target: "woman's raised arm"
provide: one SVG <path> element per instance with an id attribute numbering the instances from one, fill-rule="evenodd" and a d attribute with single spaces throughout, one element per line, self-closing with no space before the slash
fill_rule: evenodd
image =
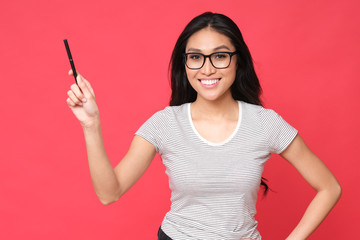
<path id="1" fill-rule="evenodd" d="M 95 99 L 95 95 L 90 83 L 78 73 L 77 80 L 79 85 L 73 84 L 68 92 L 68 97 L 67 101 L 68 105 L 79 121 L 83 129 L 85 138 L 88 160 L 92 182 L 96 193 L 101 203 L 106 205 L 117 201 L 141 176 L 149 166 L 156 153 L 155 147 L 150 143 L 139 136 L 135 136 L 127 153 L 121 162 L 114 169 L 111 164 L 106 153 L 103 141 L 100 121 L 99 112 Z M 72 75 L 71 69 L 68 75 Z"/>

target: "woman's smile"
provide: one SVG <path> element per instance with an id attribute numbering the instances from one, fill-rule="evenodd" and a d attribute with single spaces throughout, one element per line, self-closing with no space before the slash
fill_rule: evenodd
<path id="1" fill-rule="evenodd" d="M 221 79 L 222 78 L 201 78 L 203 79 L 199 79 L 199 81 L 204 88 L 212 88 L 216 87 L 219 83 Z"/>

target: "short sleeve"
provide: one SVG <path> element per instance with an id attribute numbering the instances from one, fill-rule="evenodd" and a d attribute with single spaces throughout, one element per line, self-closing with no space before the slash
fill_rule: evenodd
<path id="1" fill-rule="evenodd" d="M 268 143 L 269 151 L 275 153 L 279 154 L 284 151 L 297 135 L 298 131 L 288 123 L 278 114 L 274 110 L 262 108 L 261 112 L 262 118 L 262 123 L 263 129 L 267 143 Z"/>
<path id="2" fill-rule="evenodd" d="M 166 123 L 165 117 L 163 111 L 160 111 L 156 113 L 151 117 L 139 128 L 135 134 L 136 135 L 140 136 L 155 146 L 157 152 L 159 153 L 159 149 L 161 148 L 162 142 L 162 134 L 164 127 Z"/>

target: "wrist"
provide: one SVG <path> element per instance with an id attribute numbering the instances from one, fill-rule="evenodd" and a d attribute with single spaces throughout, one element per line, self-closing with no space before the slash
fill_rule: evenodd
<path id="1" fill-rule="evenodd" d="M 81 124 L 82 127 L 84 132 L 91 132 L 99 130 L 101 128 L 100 119 L 98 116 L 97 118 L 95 118 L 90 121 L 85 122 Z"/>

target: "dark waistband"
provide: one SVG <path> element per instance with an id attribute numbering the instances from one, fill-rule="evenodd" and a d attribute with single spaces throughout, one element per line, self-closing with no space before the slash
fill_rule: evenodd
<path id="1" fill-rule="evenodd" d="M 158 232 L 158 240 L 173 240 L 162 231 L 161 227 L 160 225 Z"/>

